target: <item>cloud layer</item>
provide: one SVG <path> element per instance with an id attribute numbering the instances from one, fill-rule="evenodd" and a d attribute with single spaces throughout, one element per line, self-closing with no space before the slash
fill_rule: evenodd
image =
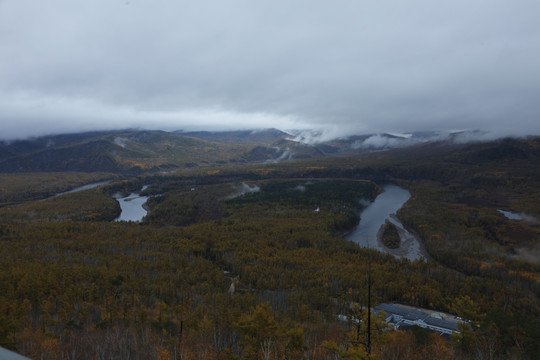
<path id="1" fill-rule="evenodd" d="M 423 0 L 399 1 L 317 1 L 297 0 L 262 2 L 246 0 L 183 1 L 151 0 L 48 0 L 0 0 L 0 138 L 12 138 L 62 132 L 133 127 L 169 129 L 218 129 L 249 128 L 314 129 L 331 136 L 375 132 L 433 130 L 479 129 L 501 134 L 540 134 L 540 24 L 537 20 L 540 2 L 529 0 L 502 1 L 458 0 L 447 2 Z"/>

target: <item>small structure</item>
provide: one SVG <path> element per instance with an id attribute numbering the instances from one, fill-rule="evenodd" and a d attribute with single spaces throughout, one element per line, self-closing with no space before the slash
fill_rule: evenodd
<path id="1" fill-rule="evenodd" d="M 448 321 L 439 317 L 435 317 L 421 310 L 408 308 L 395 304 L 390 304 L 386 303 L 378 305 L 374 310 L 376 314 L 381 311 L 386 314 L 385 321 L 393 325 L 395 329 L 404 328 L 415 325 L 420 327 L 439 332 L 442 335 L 449 335 L 453 333 L 459 333 L 457 326 L 458 322 Z"/>
<path id="2" fill-rule="evenodd" d="M 0 360 L 31 360 L 30 358 L 26 357 L 11 351 L 2 347 L 0 347 Z"/>

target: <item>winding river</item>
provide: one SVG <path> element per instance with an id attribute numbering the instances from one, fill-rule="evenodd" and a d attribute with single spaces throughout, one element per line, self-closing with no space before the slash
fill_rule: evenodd
<path id="1" fill-rule="evenodd" d="M 137 222 L 142 221 L 143 217 L 147 215 L 147 210 L 143 207 L 148 199 L 148 196 L 142 196 L 138 193 L 132 193 L 126 197 L 115 196 L 115 199 L 119 202 L 121 209 L 121 213 L 119 217 L 114 220 L 117 221 L 132 221 Z M 148 186 L 144 186 L 140 191 L 144 191 Z"/>
<path id="2" fill-rule="evenodd" d="M 118 194 L 113 197 L 119 202 L 121 209 L 121 215 L 113 221 L 130 221 L 139 222 L 147 215 L 147 211 L 144 206 L 149 196 L 142 196 L 136 192 L 124 197 Z M 109 184 L 111 180 L 108 180 L 89 184 L 75 188 L 71 190 L 55 194 L 49 198 L 57 197 L 66 194 L 73 193 L 90 189 L 103 185 Z M 140 191 L 144 191 L 149 185 L 145 185 Z"/>
<path id="3" fill-rule="evenodd" d="M 60 196 L 65 194 L 74 193 L 94 188 L 103 185 L 109 184 L 111 180 L 106 180 L 108 181 L 102 181 L 85 185 L 76 188 L 63 192 L 58 193 L 48 198 L 52 198 Z"/>
<path id="4" fill-rule="evenodd" d="M 412 260 L 427 258 L 427 254 L 423 246 L 417 237 L 409 232 L 395 215 L 396 213 L 410 197 L 410 193 L 407 190 L 396 185 L 389 184 L 383 186 L 383 191 L 361 214 L 361 219 L 357 228 L 345 238 L 356 243 L 362 247 L 374 249 L 391 254 L 398 258 L 403 257 Z M 380 239 L 380 233 L 384 225 L 387 220 L 393 223 L 398 230 L 401 239 L 401 243 L 399 247 L 395 249 L 387 248 Z"/>

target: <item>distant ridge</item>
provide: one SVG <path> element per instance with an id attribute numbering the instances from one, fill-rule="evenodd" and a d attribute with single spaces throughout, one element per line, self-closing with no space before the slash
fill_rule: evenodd
<path id="1" fill-rule="evenodd" d="M 152 130 L 130 130 L 91 132 L 76 134 L 65 134 L 7 142 L 0 141 L 0 172 L 48 172 L 69 171 L 127 173 L 135 174 L 143 172 L 169 171 L 173 169 L 286 161 L 296 159 L 322 158 L 332 156 L 348 156 L 369 153 L 378 153 L 399 149 L 395 156 L 422 158 L 433 156 L 455 157 L 454 161 L 471 162 L 499 161 L 505 159 L 525 159 L 538 156 L 537 138 L 520 139 L 510 138 L 484 142 L 464 141 L 462 139 L 474 139 L 475 133 L 463 133 L 441 134 L 434 132 L 399 134 L 392 133 L 357 135 L 322 142 L 308 143 L 301 141 L 301 136 L 295 137 L 276 128 L 254 131 L 250 130 L 215 132 L 206 131 L 190 132 L 171 132 Z"/>
<path id="2" fill-rule="evenodd" d="M 213 143 L 187 136 L 160 131 L 126 130 L 128 131 L 98 132 L 52 136 L 9 142 L 0 142 L 0 172 L 76 171 L 91 172 L 97 171 L 114 172 L 139 172 L 144 171 L 227 163 L 229 161 L 240 161 L 243 149 L 233 145 Z"/>
<path id="3" fill-rule="evenodd" d="M 255 130 L 223 131 L 221 132 L 204 131 L 188 132 L 177 131 L 173 133 L 189 136 L 205 140 L 233 144 L 270 144 L 280 139 L 290 137 L 289 134 L 280 130 L 271 128 L 273 129 Z"/>

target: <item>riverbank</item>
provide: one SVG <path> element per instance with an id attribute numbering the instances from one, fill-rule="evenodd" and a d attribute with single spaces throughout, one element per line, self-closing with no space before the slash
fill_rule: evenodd
<path id="1" fill-rule="evenodd" d="M 421 259 L 430 260 L 430 257 L 417 234 L 412 233 L 407 230 L 395 214 L 391 214 L 388 219 L 396 228 L 400 237 L 400 246 L 394 249 L 386 247 L 382 240 L 382 236 L 384 229 L 384 223 L 377 233 L 376 237 L 378 246 L 382 251 L 390 254 L 398 258 L 403 257 L 412 261 L 414 260 Z"/>
<path id="2" fill-rule="evenodd" d="M 356 243 L 362 247 L 373 249 L 382 252 L 388 253 L 398 258 L 404 257 L 412 261 L 420 259 L 429 259 L 428 254 L 418 236 L 408 231 L 395 214 L 406 203 L 410 197 L 410 193 L 405 189 L 393 184 L 388 184 L 382 187 L 384 191 L 377 196 L 373 202 L 368 205 L 360 215 L 361 219 L 359 225 L 348 235 L 345 238 Z M 394 249 L 387 248 L 382 241 L 382 235 L 386 221 L 389 221 L 396 226 L 400 239 L 400 246 Z"/>
<path id="3" fill-rule="evenodd" d="M 149 197 L 147 196 L 142 196 L 138 193 L 132 193 L 125 197 L 120 197 L 116 196 L 115 198 L 120 205 L 121 209 L 120 217 L 119 215 L 114 221 L 127 221 L 140 222 L 146 216 L 148 212 L 147 208 L 146 203 Z"/>

